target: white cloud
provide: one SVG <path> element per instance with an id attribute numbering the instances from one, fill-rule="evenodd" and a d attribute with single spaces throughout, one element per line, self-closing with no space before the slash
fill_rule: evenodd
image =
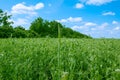
<path id="1" fill-rule="evenodd" d="M 114 30 L 120 30 L 120 27 L 115 27 Z"/>
<path id="2" fill-rule="evenodd" d="M 86 23 L 79 25 L 75 25 L 72 27 L 71 28 L 71 29 L 79 31 L 78 30 L 88 31 L 86 30 L 89 30 L 91 27 L 91 29 L 97 26 L 97 24 L 92 22 L 86 22 Z"/>
<path id="3" fill-rule="evenodd" d="M 27 19 L 19 18 L 16 20 L 11 20 L 14 22 L 14 26 L 23 25 L 28 25 L 29 23 L 29 21 Z"/>
<path id="4" fill-rule="evenodd" d="M 118 22 L 116 21 L 112 21 L 112 24 L 118 24 Z"/>
<path id="5" fill-rule="evenodd" d="M 103 29 L 107 27 L 109 24 L 105 22 L 106 23 L 101 24 L 99 27 L 99 29 Z"/>
<path id="6" fill-rule="evenodd" d="M 111 23 L 103 22 L 105 23 L 98 24 L 91 22 L 83 22 L 85 23 L 75 25 L 70 28 L 77 31 L 78 31 L 85 34 L 90 35 L 97 38 L 98 37 L 104 37 L 108 38 L 115 37 L 115 38 L 120 37 L 118 34 L 119 34 L 120 30 L 120 26 L 119 25 L 115 25 L 117 26 L 113 28 L 113 24 Z M 116 24 L 116 22 L 114 21 L 112 22 Z M 90 25 L 95 24 L 92 26 Z M 87 27 L 90 26 L 92 27 Z"/>
<path id="7" fill-rule="evenodd" d="M 69 22 L 81 22 L 82 21 L 82 17 L 76 17 L 72 18 L 74 17 L 70 17 L 66 19 L 57 20 L 57 21 L 62 23 Z"/>
<path id="8" fill-rule="evenodd" d="M 86 25 L 84 26 L 96 26 L 97 24 L 96 23 L 88 22 L 84 24 Z"/>
<path id="9" fill-rule="evenodd" d="M 106 28 L 110 25 L 106 22 L 101 24 L 95 24 L 95 22 L 92 28 L 91 26 L 91 30 L 94 31 L 99 31 L 103 30 L 101 31 L 106 30 Z"/>
<path id="10" fill-rule="evenodd" d="M 40 9 L 44 7 L 44 4 L 43 3 L 39 3 L 35 5 L 34 8 L 36 9 Z"/>
<path id="11" fill-rule="evenodd" d="M 64 23 L 69 21 L 66 19 L 62 19 L 60 20 L 56 20 L 59 22 Z"/>
<path id="12" fill-rule="evenodd" d="M 100 25 L 97 24 L 92 22 L 87 22 L 85 23 L 80 25 L 76 25 L 72 27 L 70 27 L 74 30 L 78 30 L 76 31 L 83 30 L 83 31 L 90 30 L 94 31 L 99 30 L 103 30 L 107 27 L 108 27 L 109 24 L 105 22 L 106 23 L 103 23 Z"/>
<path id="13" fill-rule="evenodd" d="M 112 2 L 114 0 L 79 0 L 83 2 L 84 2 L 89 5 L 94 5 L 98 6 L 108 3 Z"/>
<path id="14" fill-rule="evenodd" d="M 106 12 L 101 15 L 107 16 L 108 15 L 114 16 L 116 14 L 113 12 Z"/>
<path id="15" fill-rule="evenodd" d="M 79 30 L 83 28 L 83 26 L 79 26 L 76 25 L 72 27 L 70 28 L 74 30 Z"/>
<path id="16" fill-rule="evenodd" d="M 76 6 L 74 7 L 79 9 L 84 7 L 84 5 L 80 3 L 78 3 L 75 5 Z"/>
<path id="17" fill-rule="evenodd" d="M 67 20 L 71 22 L 78 22 L 82 21 L 82 18 L 81 17 L 77 17 L 73 18 L 74 17 L 69 17 Z"/>
<path id="18" fill-rule="evenodd" d="M 43 3 L 37 3 L 36 5 L 32 6 L 26 6 L 24 2 L 23 3 L 19 3 L 13 6 L 12 9 L 11 13 L 14 14 L 24 14 L 35 15 L 38 14 L 34 11 L 40 9 L 41 9 L 45 6 L 44 5 Z"/>

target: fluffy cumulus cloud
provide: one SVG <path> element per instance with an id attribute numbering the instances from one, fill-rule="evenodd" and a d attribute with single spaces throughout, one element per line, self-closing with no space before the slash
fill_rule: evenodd
<path id="1" fill-rule="evenodd" d="M 82 2 L 86 3 L 88 5 L 94 5 L 98 6 L 108 3 L 112 2 L 114 0 L 79 0 Z"/>
<path id="2" fill-rule="evenodd" d="M 118 31 L 120 31 L 120 25 L 119 27 L 120 23 L 117 21 L 113 20 L 112 23 L 112 24 L 114 28 L 113 30 Z"/>
<path id="3" fill-rule="evenodd" d="M 71 27 L 71 29 L 75 30 L 79 30 L 85 28 L 83 26 L 73 25 L 75 26 Z"/>
<path id="4" fill-rule="evenodd" d="M 27 19 L 19 18 L 15 20 L 13 20 L 14 24 L 14 26 L 22 25 L 26 25 L 30 23 L 29 22 Z"/>
<path id="5" fill-rule="evenodd" d="M 102 30 L 109 26 L 109 23 L 105 22 L 106 23 L 102 23 L 99 27 L 99 29 L 103 29 Z"/>
<path id="6" fill-rule="evenodd" d="M 86 22 L 80 25 L 75 25 L 71 27 L 71 29 L 79 31 L 77 30 L 85 30 L 85 31 L 89 29 L 97 26 L 97 24 L 92 22 Z"/>
<path id="7" fill-rule="evenodd" d="M 88 26 L 96 26 L 97 24 L 96 23 L 88 22 L 83 25 Z"/>
<path id="8" fill-rule="evenodd" d="M 113 29 L 114 30 L 120 30 L 120 26 L 119 28 L 118 26 Z"/>
<path id="9" fill-rule="evenodd" d="M 98 35 L 101 35 L 100 37 L 104 37 L 102 35 L 109 34 L 111 33 L 108 33 L 108 29 L 110 24 L 106 22 L 99 24 L 97 24 L 93 22 L 85 22 L 82 24 L 73 26 L 73 27 L 70 28 L 77 31 L 79 31 L 88 35 L 94 36 L 94 37 Z M 116 31 L 118 29 L 117 27 Z M 96 34 L 96 35 L 95 36 L 95 34 Z"/>
<path id="10" fill-rule="evenodd" d="M 117 21 L 113 20 L 112 23 L 104 22 L 100 24 L 92 22 L 86 22 L 82 21 L 81 24 L 76 24 L 71 27 L 71 29 L 78 31 L 85 34 L 90 35 L 96 38 L 99 37 L 105 37 L 107 38 L 114 37 L 112 38 L 116 37 L 120 37 L 118 34 L 119 34 L 120 30 L 120 26 L 119 25 L 120 23 Z"/>
<path id="11" fill-rule="evenodd" d="M 44 5 L 43 3 L 38 3 L 35 5 L 30 6 L 26 6 L 24 2 L 23 3 L 19 3 L 13 6 L 12 9 L 11 13 L 14 14 L 24 14 L 35 15 L 38 14 L 34 11 L 40 9 L 41 9 L 45 6 Z"/>
<path id="12" fill-rule="evenodd" d="M 80 3 L 76 3 L 75 8 L 79 9 L 84 7 L 84 5 Z"/>
<path id="13" fill-rule="evenodd" d="M 113 22 L 112 20 L 112 24 L 118 24 L 118 22 L 114 20 Z"/>
<path id="14" fill-rule="evenodd" d="M 44 7 L 44 4 L 43 3 L 39 3 L 34 6 L 32 7 L 37 10 L 38 9 L 40 9 Z"/>
<path id="15" fill-rule="evenodd" d="M 102 31 L 106 30 L 109 26 L 109 23 L 105 22 L 101 24 L 96 24 L 95 26 L 90 29 L 91 30 L 95 31 L 96 30 L 101 31 L 102 29 Z"/>
<path id="16" fill-rule="evenodd" d="M 62 23 L 71 22 L 81 22 L 82 21 L 82 17 L 76 17 L 72 18 L 74 17 L 69 17 L 69 18 L 58 20 L 57 21 Z"/>
<path id="17" fill-rule="evenodd" d="M 109 11 L 111 12 L 105 12 L 101 15 L 107 16 L 108 15 L 114 16 L 115 14 L 116 13 Z"/>
<path id="18" fill-rule="evenodd" d="M 10 9 L 12 10 L 8 12 L 13 15 L 12 18 L 13 23 L 14 22 L 13 26 L 18 26 L 19 25 L 23 26 L 27 29 L 29 27 L 32 17 L 37 16 L 38 12 L 37 14 L 37 10 L 44 8 L 44 4 L 40 2 L 40 3 L 35 4 L 37 5 L 29 5 L 31 6 L 28 5 L 24 2 L 20 3 L 19 3 L 15 5 Z"/>

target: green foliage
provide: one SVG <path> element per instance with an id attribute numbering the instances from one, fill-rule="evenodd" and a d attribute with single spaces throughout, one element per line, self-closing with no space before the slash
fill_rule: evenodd
<path id="1" fill-rule="evenodd" d="M 7 15 L 7 13 L 2 11 L 0 8 L 0 38 L 7 38 L 11 37 L 11 35 L 14 31 L 11 25 L 13 22 L 10 22 L 9 20 L 11 16 L 12 15 Z"/>
<path id="2" fill-rule="evenodd" d="M 9 21 L 9 20 L 11 16 L 12 15 L 7 15 L 7 13 L 2 11 L 0 8 L 0 38 L 4 38 L 13 37 L 19 38 L 34 37 L 32 38 L 37 37 L 48 37 L 57 38 L 58 36 L 58 24 L 61 29 L 61 37 L 72 38 L 92 38 L 88 36 L 72 30 L 73 29 L 67 28 L 66 28 L 60 23 L 56 21 L 50 21 L 44 20 L 40 17 L 39 17 L 32 22 L 30 28 L 30 30 L 25 30 L 22 26 L 18 26 L 14 28 L 12 28 L 11 24 L 14 23 Z"/>
<path id="3" fill-rule="evenodd" d="M 30 38 L 36 38 L 40 37 L 39 34 L 34 31 L 30 30 L 26 30 L 27 32 L 27 37 Z"/>
<path id="4" fill-rule="evenodd" d="M 61 41 L 59 59 L 60 59 L 59 68 L 57 67 L 58 63 L 58 59 L 57 55 L 58 51 L 58 39 L 50 38 L 40 38 L 42 39 L 37 38 L 19 39 L 14 38 L 11 38 L 7 39 L 0 39 L 0 80 L 58 80 L 58 75 L 59 75 L 61 80 L 120 80 L 120 40 L 118 39 L 71 39 L 61 38 Z M 58 73 L 58 68 L 60 72 L 61 73 Z"/>
<path id="5" fill-rule="evenodd" d="M 64 37 L 69 38 L 91 38 L 91 37 L 84 34 L 80 33 L 76 31 L 71 30 L 73 29 L 68 28 L 64 28 L 66 27 L 62 28 L 62 30 L 60 31 L 62 31 L 61 35 Z"/>
<path id="6" fill-rule="evenodd" d="M 14 28 L 14 34 L 13 32 L 12 37 L 19 38 L 28 38 L 26 37 L 31 38 L 39 37 L 37 33 L 33 31 L 29 30 L 24 30 L 26 29 L 21 26 L 18 26 Z"/>
<path id="7" fill-rule="evenodd" d="M 7 38 L 11 37 L 11 36 L 14 32 L 14 31 L 12 27 L 6 27 L 8 26 L 4 27 L 0 27 L 0 38 Z"/>
<path id="8" fill-rule="evenodd" d="M 26 38 L 30 37 L 28 38 L 42 37 L 46 37 L 57 38 L 58 36 L 58 24 L 61 29 L 61 37 L 72 38 L 91 38 L 91 37 L 84 34 L 82 34 L 78 32 L 72 30 L 72 29 L 64 27 L 62 24 L 56 21 L 49 21 L 45 20 L 40 17 L 39 17 L 32 22 L 30 28 L 30 30 L 25 30 L 22 26 L 18 26 L 14 28 L 10 25 L 14 23 L 9 21 L 9 20 L 11 17 L 11 15 L 7 15 L 7 13 L 2 11 L 0 8 L 0 38 L 7 38 L 11 37 L 15 38 L 13 37 L 18 38 Z"/>
<path id="9" fill-rule="evenodd" d="M 42 37 L 48 37 L 57 38 L 58 36 L 58 24 L 61 29 L 61 37 L 72 38 L 91 38 L 91 37 L 84 34 L 82 34 L 76 31 L 71 30 L 73 29 L 67 28 L 60 23 L 56 21 L 50 21 L 44 20 L 40 17 L 36 19 L 34 19 L 36 20 L 32 22 L 30 28 L 30 30 L 34 31 L 40 35 Z"/>
<path id="10" fill-rule="evenodd" d="M 23 27 L 19 26 L 14 28 L 14 32 L 12 37 L 20 38 L 24 38 L 28 36 L 27 35 L 26 31 Z"/>
<path id="11" fill-rule="evenodd" d="M 0 8 L 0 26 L 3 27 L 7 27 L 12 26 L 10 25 L 14 23 L 9 21 L 8 20 L 10 19 L 11 15 L 7 15 L 7 13 L 2 11 Z"/>
<path id="12" fill-rule="evenodd" d="M 42 18 L 36 18 L 38 19 L 34 19 L 36 20 L 32 22 L 30 28 L 30 30 L 32 30 L 38 33 L 38 34 L 42 33 L 42 29 L 44 33 L 43 20 Z"/>

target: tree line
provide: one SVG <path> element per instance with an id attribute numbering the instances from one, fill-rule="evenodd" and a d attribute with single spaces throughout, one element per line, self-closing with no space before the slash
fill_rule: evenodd
<path id="1" fill-rule="evenodd" d="M 60 23 L 54 20 L 55 21 L 51 21 L 45 20 L 40 17 L 39 17 L 32 22 L 28 30 L 27 30 L 23 27 L 18 25 L 17 27 L 13 27 L 12 24 L 15 24 L 11 21 L 8 20 L 11 18 L 11 15 L 9 15 L 5 12 L 3 12 L 0 8 L 0 38 L 11 38 L 9 37 L 14 38 L 37 38 L 41 37 L 45 38 L 46 37 L 57 38 L 58 36 L 58 26 L 60 30 L 60 33 L 61 37 L 70 38 L 91 38 L 90 36 L 83 34 L 73 30 L 70 28 L 66 27 Z"/>

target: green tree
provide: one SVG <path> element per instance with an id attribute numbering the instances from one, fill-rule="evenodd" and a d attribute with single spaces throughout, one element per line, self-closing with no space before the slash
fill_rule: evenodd
<path id="1" fill-rule="evenodd" d="M 41 34 L 43 29 L 41 29 L 43 26 L 43 19 L 39 17 L 39 18 L 36 19 L 31 23 L 30 30 L 32 30 L 38 33 L 39 34 Z"/>
<path id="2" fill-rule="evenodd" d="M 44 20 L 40 17 L 39 17 L 36 19 L 31 23 L 30 30 L 34 31 L 40 35 L 42 37 L 48 36 L 49 34 L 49 28 L 50 30 L 49 25 L 49 21 L 45 20 Z"/>
<path id="3" fill-rule="evenodd" d="M 13 36 L 11 35 L 15 32 L 14 31 L 12 27 L 1 27 L 0 30 L 0 38 L 8 38 Z"/>
<path id="4" fill-rule="evenodd" d="M 50 31 L 51 37 L 58 37 L 58 24 L 61 30 L 63 28 L 63 25 L 60 23 L 56 21 L 51 21 L 50 24 Z"/>
<path id="5" fill-rule="evenodd" d="M 41 18 L 42 17 L 39 17 L 36 19 L 31 23 L 30 30 L 36 32 L 38 34 L 39 34 L 40 37 L 44 37 L 49 36 L 50 37 L 57 38 L 58 36 L 58 25 L 59 25 L 61 32 L 61 37 L 72 38 L 90 38 L 90 37 L 86 35 L 73 30 L 71 28 L 67 28 L 60 23 L 56 21 L 50 21 L 50 22 Z"/>
<path id="6" fill-rule="evenodd" d="M 37 33 L 33 31 L 29 30 L 25 30 L 25 28 L 21 26 L 18 26 L 14 28 L 14 34 L 13 32 L 12 37 L 19 38 L 32 38 L 39 37 Z"/>
<path id="7" fill-rule="evenodd" d="M 9 20 L 11 16 L 12 15 L 7 15 L 7 13 L 2 11 L 0 8 L 0 38 L 6 38 L 11 37 L 11 36 L 14 31 L 13 32 L 13 27 L 10 25 L 14 22 L 9 21 Z"/>
<path id="8" fill-rule="evenodd" d="M 26 29 L 21 26 L 18 26 L 14 28 L 14 32 L 12 36 L 18 38 L 26 38 L 27 36 L 27 31 L 25 30 Z"/>
<path id="9" fill-rule="evenodd" d="M 30 38 L 36 38 L 40 37 L 39 34 L 32 30 L 26 30 L 27 32 L 27 37 Z"/>
<path id="10" fill-rule="evenodd" d="M 7 15 L 7 12 L 3 12 L 0 8 L 0 26 L 3 27 L 10 27 L 11 25 L 12 24 L 14 23 L 8 20 L 11 18 L 11 15 Z"/>

